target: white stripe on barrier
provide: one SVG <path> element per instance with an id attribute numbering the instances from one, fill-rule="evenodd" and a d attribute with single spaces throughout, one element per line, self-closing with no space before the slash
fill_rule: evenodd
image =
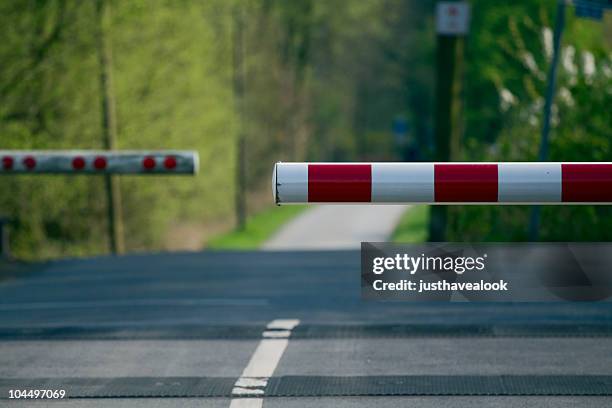
<path id="1" fill-rule="evenodd" d="M 405 166 L 398 166 L 393 163 L 374 163 L 372 166 L 372 173 L 371 177 L 372 187 L 372 202 L 378 202 L 395 203 L 407 200 L 415 203 L 424 202 L 426 203 L 434 201 L 434 167 L 432 163 L 415 163 L 409 167 Z"/>
<path id="2" fill-rule="evenodd" d="M 276 168 L 274 172 L 275 176 L 275 182 L 277 187 L 275 193 L 278 202 L 308 202 L 308 164 L 304 163 L 287 163 L 281 167 Z"/>
<path id="3" fill-rule="evenodd" d="M 512 202 L 516 203 L 527 202 L 561 202 L 562 186 L 561 163 L 500 163 L 498 167 L 498 200 L 501 202 Z"/>

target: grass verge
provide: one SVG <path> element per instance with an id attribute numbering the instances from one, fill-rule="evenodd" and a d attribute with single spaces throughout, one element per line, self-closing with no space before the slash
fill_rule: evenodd
<path id="1" fill-rule="evenodd" d="M 427 242 L 429 218 L 429 206 L 423 205 L 415 205 L 406 211 L 402 217 L 392 236 L 391 240 L 394 242 L 403 243 L 418 243 Z"/>
<path id="2" fill-rule="evenodd" d="M 207 248 L 216 249 L 257 249 L 268 239 L 282 226 L 307 208 L 305 205 L 289 205 L 287 206 L 277 206 L 265 210 L 248 218 L 246 224 L 245 229 L 241 231 L 234 231 L 217 236 L 208 241 Z"/>

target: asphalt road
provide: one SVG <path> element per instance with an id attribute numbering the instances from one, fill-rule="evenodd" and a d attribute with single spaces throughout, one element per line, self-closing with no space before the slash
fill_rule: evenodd
<path id="1" fill-rule="evenodd" d="M 404 212 L 410 206 L 404 205 L 314 205 L 282 227 L 263 247 L 264 249 L 279 250 L 292 250 L 307 249 L 311 250 L 326 249 L 359 249 L 361 242 L 380 242 L 388 240 Z"/>
<path id="2" fill-rule="evenodd" d="M 212 252 L 140 255 L 62 261 L 36 265 L 26 277 L 0 282 L 0 399 L 0 406 L 137 407 L 324 407 L 416 406 L 423 407 L 470 407 L 477 405 L 496 407 L 611 407 L 612 373 L 612 308 L 609 303 L 524 304 L 363 302 L 360 298 L 359 252 L 355 251 Z M 63 388 L 71 399 L 59 401 L 18 401 L 6 399 L 10 389 Z"/>

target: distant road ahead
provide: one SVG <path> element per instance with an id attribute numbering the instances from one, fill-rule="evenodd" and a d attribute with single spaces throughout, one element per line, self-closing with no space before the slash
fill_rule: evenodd
<path id="1" fill-rule="evenodd" d="M 403 205 L 318 205 L 311 208 L 287 224 L 264 245 L 264 249 L 279 250 L 324 249 L 358 249 L 362 241 L 378 242 L 387 240 L 393 232 L 402 215 L 409 206 Z"/>

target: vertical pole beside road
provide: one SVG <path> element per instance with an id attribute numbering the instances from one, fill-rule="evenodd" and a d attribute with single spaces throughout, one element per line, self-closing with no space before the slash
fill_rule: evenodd
<path id="1" fill-rule="evenodd" d="M 10 219 L 5 217 L 0 217 L 0 260 L 6 260 L 10 259 L 9 235 L 8 226 Z"/>
<path id="2" fill-rule="evenodd" d="M 110 4 L 107 4 L 107 0 L 98 0 L 96 5 L 98 16 L 99 31 L 98 36 L 98 44 L 101 94 L 102 128 L 105 150 L 116 150 L 117 127 L 115 99 L 112 72 L 112 51 L 106 28 L 110 19 Z M 109 249 L 112 254 L 122 254 L 125 250 L 120 186 L 118 176 L 107 174 L 104 181 L 107 199 L 108 232 L 109 242 Z"/>
<path id="3" fill-rule="evenodd" d="M 464 35 L 467 30 L 469 15 L 469 10 L 466 2 L 444 2 L 438 4 L 437 15 L 436 97 L 435 116 L 435 151 L 434 160 L 441 162 L 447 162 L 458 159 L 459 155 L 462 123 L 461 122 L 461 100 L 463 67 Z M 446 229 L 448 208 L 444 205 L 431 207 L 430 211 L 429 240 L 435 242 L 445 241 L 446 235 Z"/>
<path id="4" fill-rule="evenodd" d="M 565 14 L 566 0 L 558 0 L 557 6 L 553 40 L 553 52 L 551 64 L 548 75 L 548 80 L 545 99 L 539 156 L 539 161 L 543 162 L 547 161 L 548 155 L 551 110 L 554 98 L 557 72 L 561 41 L 565 23 Z M 540 206 L 533 206 L 530 214 L 529 231 L 529 241 L 536 241 L 539 239 L 540 219 Z"/>
<path id="5" fill-rule="evenodd" d="M 246 222 L 246 139 L 244 131 L 245 127 L 244 123 L 245 105 L 244 97 L 245 91 L 244 40 L 244 24 L 243 5 L 239 3 L 235 6 L 234 17 L 233 61 L 234 93 L 235 106 L 238 118 L 238 130 L 236 146 L 236 183 L 235 198 L 236 228 L 239 230 L 244 230 Z"/>

